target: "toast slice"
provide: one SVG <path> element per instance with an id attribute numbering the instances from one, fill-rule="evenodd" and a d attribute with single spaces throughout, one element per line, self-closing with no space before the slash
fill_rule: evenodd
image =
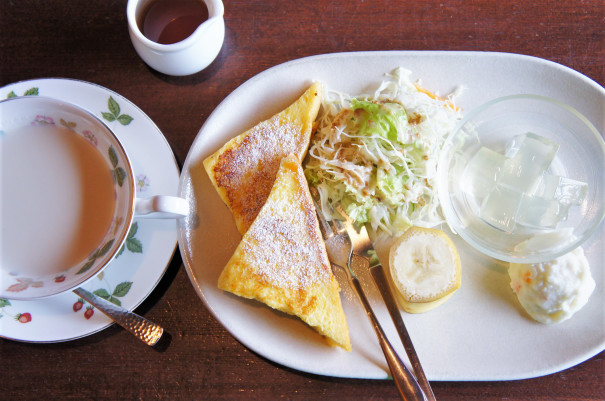
<path id="1" fill-rule="evenodd" d="M 329 343 L 338 345 L 347 350 L 351 350 L 348 326 L 339 295 L 340 287 L 332 272 L 307 184 L 299 159 L 294 155 L 290 155 L 282 161 L 273 187 L 264 205 L 220 275 L 218 282 L 218 288 L 246 298 L 255 299 L 275 309 L 297 316 L 327 338 Z"/>
<path id="2" fill-rule="evenodd" d="M 234 217 L 237 228 L 241 234 L 245 233 L 264 204 L 270 192 L 282 159 L 293 152 L 302 161 L 308 148 L 313 124 L 321 104 L 321 87 L 319 83 L 313 83 L 299 99 L 287 108 L 267 120 L 261 122 L 249 130 L 232 139 L 211 156 L 204 160 L 203 164 L 213 184 L 222 200 L 230 209 Z"/>

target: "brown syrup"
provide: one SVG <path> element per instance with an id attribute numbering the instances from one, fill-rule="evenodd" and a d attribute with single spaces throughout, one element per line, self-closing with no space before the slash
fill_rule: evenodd
<path id="1" fill-rule="evenodd" d="M 142 18 L 137 22 L 142 33 L 149 39 L 157 43 L 164 44 L 171 44 L 179 42 L 190 36 L 202 23 L 208 19 L 208 11 L 205 3 L 201 0 L 156 0 L 149 3 L 142 14 Z"/>

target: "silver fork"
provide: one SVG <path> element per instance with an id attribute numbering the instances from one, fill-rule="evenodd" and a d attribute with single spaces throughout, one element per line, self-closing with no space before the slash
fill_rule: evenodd
<path id="1" fill-rule="evenodd" d="M 419 384 L 423 391 L 428 401 L 436 401 L 435 397 L 429 382 L 425 374 L 406 327 L 401 316 L 399 309 L 388 284 L 384 270 L 377 257 L 366 227 L 362 225 L 358 231 L 353 222 L 342 209 L 337 209 L 338 213 L 341 214 L 344 220 L 344 226 L 350 238 L 353 248 L 351 252 L 363 258 L 367 261 L 369 270 L 375 283 L 379 290 L 405 349 Z"/>
<path id="2" fill-rule="evenodd" d="M 351 265 L 353 254 L 353 243 L 342 223 L 336 220 L 326 221 L 317 204 L 314 199 L 317 214 L 320 224 L 321 229 L 329 254 L 339 249 L 346 253 L 346 268 L 335 263 L 333 265 L 343 268 L 370 321 L 378 339 L 395 383 L 403 400 L 409 401 L 416 400 L 426 400 L 424 395 L 417 381 L 401 360 L 390 343 L 374 313 L 372 308 L 366 297 L 359 280 L 352 269 Z"/>

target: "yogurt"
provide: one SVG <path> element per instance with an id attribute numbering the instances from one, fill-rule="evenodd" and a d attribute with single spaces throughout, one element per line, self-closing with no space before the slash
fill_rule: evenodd
<path id="1" fill-rule="evenodd" d="M 558 258 L 544 263 L 526 264 L 511 263 L 508 270 L 511 281 L 510 286 L 516 294 L 521 305 L 534 320 L 546 324 L 561 322 L 571 317 L 586 304 L 595 287 L 595 282 L 591 275 L 588 261 L 581 246 L 573 251 Z"/>

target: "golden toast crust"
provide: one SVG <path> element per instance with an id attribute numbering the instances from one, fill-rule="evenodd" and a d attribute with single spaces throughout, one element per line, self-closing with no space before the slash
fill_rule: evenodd
<path id="1" fill-rule="evenodd" d="M 351 347 L 346 320 L 339 295 L 340 287 L 332 272 L 323 241 L 309 190 L 298 157 L 291 155 L 284 159 L 275 179 L 275 183 L 264 205 L 221 274 L 218 283 L 219 288 L 243 297 L 255 299 L 283 312 L 295 315 L 340 346 L 349 351 Z"/>
<path id="2" fill-rule="evenodd" d="M 282 159 L 293 152 L 302 161 L 308 148 L 313 124 L 321 103 L 321 87 L 319 83 L 313 83 L 297 101 L 282 111 L 229 141 L 215 153 L 204 160 L 204 166 L 212 182 L 223 201 L 231 210 L 240 233 L 245 233 L 264 204 L 271 189 Z"/>

